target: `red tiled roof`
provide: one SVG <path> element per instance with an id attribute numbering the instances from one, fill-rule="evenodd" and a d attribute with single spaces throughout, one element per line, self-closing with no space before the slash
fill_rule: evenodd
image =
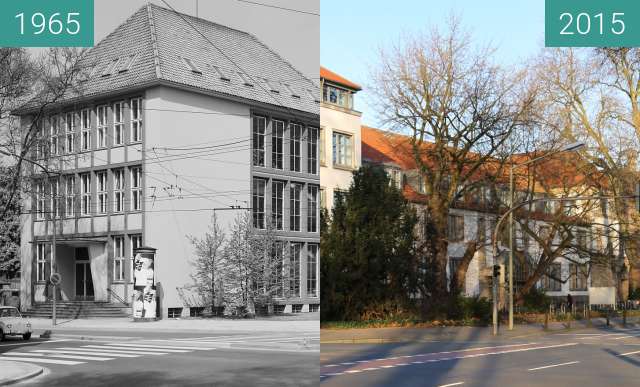
<path id="1" fill-rule="evenodd" d="M 362 90 L 361 86 L 321 66 L 320 69 L 320 77 L 345 87 L 358 91 Z"/>

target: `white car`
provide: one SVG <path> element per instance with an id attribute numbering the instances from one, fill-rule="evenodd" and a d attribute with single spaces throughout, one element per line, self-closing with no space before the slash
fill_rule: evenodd
<path id="1" fill-rule="evenodd" d="M 0 341 L 3 341 L 6 336 L 15 336 L 22 335 L 24 340 L 29 340 L 32 333 L 31 325 L 29 321 L 24 318 L 16 307 L 8 306 L 0 306 Z"/>

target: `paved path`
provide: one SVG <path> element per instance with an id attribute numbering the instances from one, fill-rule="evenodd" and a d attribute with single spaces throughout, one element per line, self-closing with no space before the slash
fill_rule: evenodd
<path id="1" fill-rule="evenodd" d="M 417 335 L 416 330 L 408 330 L 405 335 L 413 340 L 400 340 L 401 333 L 396 332 L 394 342 L 324 343 L 325 335 L 323 331 L 320 378 L 322 385 L 355 387 L 360 386 L 493 386 L 497 385 L 550 387 L 555 386 L 637 386 L 640 367 L 640 328 L 594 328 L 559 332 L 530 334 L 515 331 L 508 335 L 496 338 L 479 329 L 465 330 L 447 330 L 430 334 Z M 415 340 L 417 336 L 425 340 Z M 384 332 L 389 337 L 391 332 Z"/>
<path id="2" fill-rule="evenodd" d="M 43 367 L 32 364 L 12 361 L 0 360 L 0 386 L 9 385 L 30 379 L 43 373 Z"/>

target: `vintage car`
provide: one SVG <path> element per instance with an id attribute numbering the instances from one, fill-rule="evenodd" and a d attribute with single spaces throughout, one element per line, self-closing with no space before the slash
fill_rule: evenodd
<path id="1" fill-rule="evenodd" d="M 31 325 L 29 321 L 24 318 L 16 307 L 10 306 L 0 306 L 0 341 L 4 340 L 6 336 L 16 336 L 21 335 L 24 340 L 29 340 L 32 333 Z"/>

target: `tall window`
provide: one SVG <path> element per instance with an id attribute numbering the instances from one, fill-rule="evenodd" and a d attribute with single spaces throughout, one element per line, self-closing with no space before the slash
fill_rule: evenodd
<path id="1" fill-rule="evenodd" d="M 324 166 L 326 162 L 326 158 L 325 153 L 326 153 L 325 146 L 326 148 L 325 141 L 326 131 L 325 129 L 321 127 L 319 133 L 319 146 L 320 164 Z"/>
<path id="2" fill-rule="evenodd" d="M 113 105 L 114 128 L 114 132 L 113 139 L 114 145 L 123 145 L 123 130 L 124 126 L 123 121 L 123 106 L 122 102 L 118 102 Z"/>
<path id="3" fill-rule="evenodd" d="M 587 266 L 573 263 L 570 263 L 569 269 L 570 267 L 571 283 L 570 290 L 575 291 L 583 291 L 587 290 L 587 285 L 588 273 Z"/>
<path id="4" fill-rule="evenodd" d="M 75 138 L 75 132 L 74 113 L 67 113 L 65 116 L 65 121 L 66 143 L 66 153 L 69 154 L 74 152 Z"/>
<path id="5" fill-rule="evenodd" d="M 254 116 L 253 119 L 253 166 L 265 166 L 265 143 L 266 121 L 266 117 Z"/>
<path id="6" fill-rule="evenodd" d="M 102 148 L 106 147 L 107 123 L 107 106 L 98 106 L 97 111 L 97 147 Z"/>
<path id="7" fill-rule="evenodd" d="M 307 130 L 307 169 L 308 173 L 313 174 L 318 174 L 318 134 L 319 136 L 318 128 L 309 127 Z"/>
<path id="8" fill-rule="evenodd" d="M 282 297 L 284 292 L 284 282 L 283 261 L 284 243 L 281 241 L 276 241 L 273 246 L 271 255 L 272 263 L 272 267 L 274 272 L 271 278 L 272 288 L 274 291 L 274 297 Z"/>
<path id="9" fill-rule="evenodd" d="M 277 230 L 283 230 L 283 196 L 285 184 L 283 181 L 272 180 L 272 217 L 273 227 Z"/>
<path id="10" fill-rule="evenodd" d="M 41 220 L 45 218 L 45 186 L 43 181 L 37 181 L 36 184 L 36 219 Z"/>
<path id="11" fill-rule="evenodd" d="M 97 186 L 97 192 L 98 210 L 97 208 L 99 214 L 103 214 L 107 213 L 107 203 L 108 199 L 107 186 L 107 171 L 96 172 Z"/>
<path id="12" fill-rule="evenodd" d="M 553 263 L 548 267 L 547 272 L 543 279 L 543 285 L 545 290 L 550 291 L 561 291 L 561 263 Z"/>
<path id="13" fill-rule="evenodd" d="M 59 218 L 61 216 L 60 201 L 59 182 L 57 179 L 50 182 L 50 209 L 51 213 L 55 218 Z"/>
<path id="14" fill-rule="evenodd" d="M 113 236 L 113 250 L 114 272 L 114 281 L 123 281 L 125 272 L 125 261 L 124 236 Z"/>
<path id="15" fill-rule="evenodd" d="M 75 176 L 70 175 L 66 176 L 65 183 L 65 200 L 66 198 L 65 207 L 66 217 L 73 217 L 75 213 Z"/>
<path id="16" fill-rule="evenodd" d="M 284 138 L 284 121 L 274 120 L 272 122 L 272 168 L 283 169 L 283 158 L 284 152 L 283 148 Z"/>
<path id="17" fill-rule="evenodd" d="M 46 269 L 47 257 L 48 249 L 44 243 L 37 243 L 36 266 L 36 276 L 38 282 L 42 282 L 46 281 Z"/>
<path id="18" fill-rule="evenodd" d="M 290 243 L 289 278 L 289 297 L 300 297 L 300 268 L 302 243 Z"/>
<path id="19" fill-rule="evenodd" d="M 301 161 L 301 147 L 302 127 L 301 125 L 292 123 L 290 126 L 290 171 L 301 172 L 301 167 L 300 165 Z"/>
<path id="20" fill-rule="evenodd" d="M 300 231 L 300 215 L 301 217 L 300 205 L 302 188 L 302 184 L 296 183 L 290 183 L 290 231 Z"/>
<path id="21" fill-rule="evenodd" d="M 334 132 L 333 135 L 333 164 L 337 166 L 348 167 L 352 167 L 352 136 L 346 134 Z"/>
<path id="22" fill-rule="evenodd" d="M 130 267 L 131 279 L 129 280 L 133 281 L 133 261 L 134 253 L 135 249 L 136 249 L 142 246 L 142 235 L 140 234 L 132 234 L 134 235 L 130 235 L 130 257 L 131 257 L 130 261 L 131 263 Z"/>
<path id="23" fill-rule="evenodd" d="M 141 170 L 141 167 L 135 167 L 131 169 L 131 177 L 130 181 L 131 189 L 131 211 L 137 211 L 141 210 L 142 200 Z"/>
<path id="24" fill-rule="evenodd" d="M 456 215 L 449 215 L 448 220 L 448 238 L 450 242 L 458 242 L 464 240 L 464 216 Z"/>
<path id="25" fill-rule="evenodd" d="M 90 173 L 86 173 L 81 175 L 81 215 L 89 215 L 91 212 L 91 177 Z"/>
<path id="26" fill-rule="evenodd" d="M 58 143 L 59 129 L 59 118 L 56 116 L 51 116 L 50 119 L 50 129 L 49 133 L 50 137 L 49 143 L 50 147 L 50 155 L 57 155 L 59 151 Z"/>
<path id="27" fill-rule="evenodd" d="M 318 297 L 318 256 L 319 246 L 316 244 L 308 244 L 307 270 L 307 296 L 312 297 Z"/>
<path id="28" fill-rule="evenodd" d="M 81 111 L 81 150 L 89 150 L 91 147 L 91 126 L 90 109 L 85 109 Z"/>
<path id="29" fill-rule="evenodd" d="M 307 232 L 318 232 L 318 214 L 319 210 L 318 203 L 318 199 L 319 187 L 314 185 L 308 185 L 307 206 Z"/>
<path id="30" fill-rule="evenodd" d="M 253 178 L 252 201 L 253 226 L 258 229 L 265 229 L 265 200 L 266 180 L 259 178 Z"/>
<path id="31" fill-rule="evenodd" d="M 131 142 L 140 142 L 142 138 L 142 101 L 139 97 L 131 100 Z"/>
<path id="32" fill-rule="evenodd" d="M 124 177 L 124 169 L 117 169 L 113 170 L 114 198 L 114 212 L 122 212 L 124 209 L 124 190 L 125 186 Z"/>

